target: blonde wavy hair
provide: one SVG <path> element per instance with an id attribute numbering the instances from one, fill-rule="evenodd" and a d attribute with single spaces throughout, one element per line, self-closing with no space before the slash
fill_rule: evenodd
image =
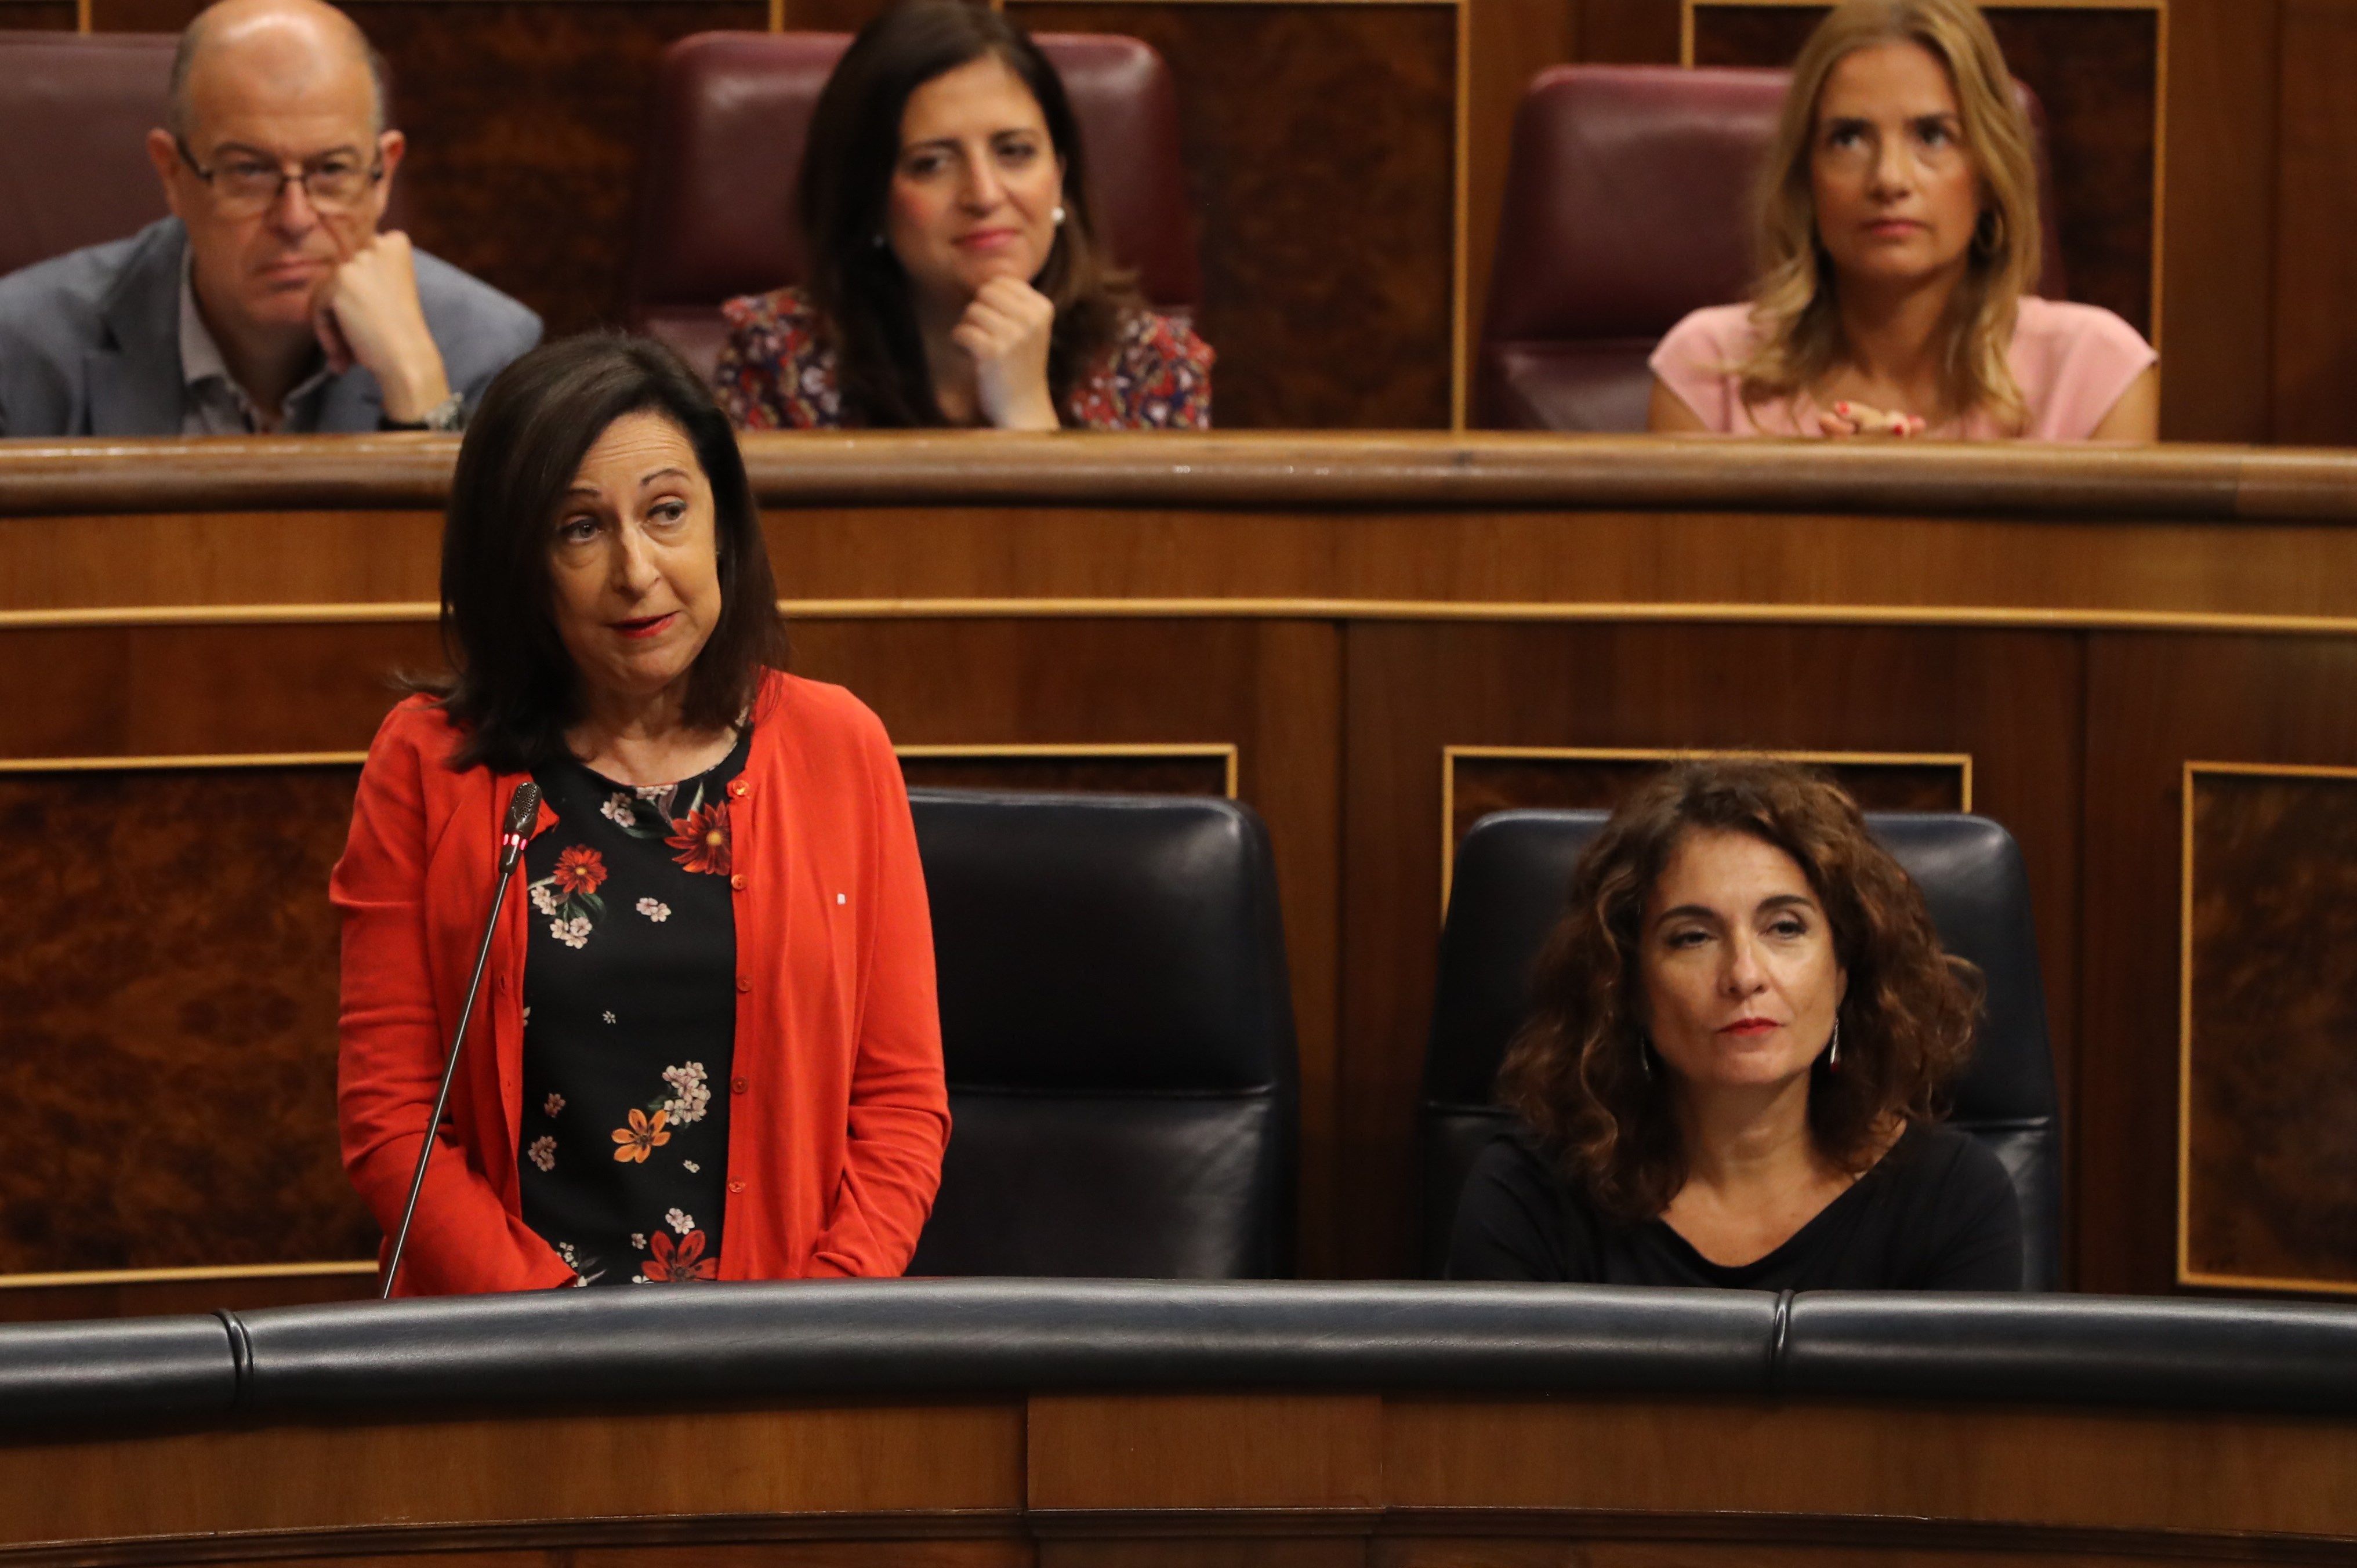
<path id="1" fill-rule="evenodd" d="M 1968 252 L 1966 272 L 1950 305 L 1942 364 L 1943 396 L 1953 417 L 1986 409 L 2004 426 L 2018 429 L 2027 421 L 2026 404 L 2007 360 L 2020 299 L 2037 281 L 2042 253 L 2034 140 L 1998 45 L 1973 0 L 1842 0 L 1812 34 L 1797 59 L 1758 196 L 1759 274 L 1750 309 L 1759 346 L 1735 371 L 1747 405 L 1791 397 L 1819 384 L 1835 369 L 1845 351 L 1834 268 L 1818 235 L 1811 174 L 1818 107 L 1825 82 L 1839 61 L 1860 48 L 1900 41 L 1918 44 L 1943 64 L 1955 91 L 1966 151 L 1975 164 L 1985 205 Z"/>

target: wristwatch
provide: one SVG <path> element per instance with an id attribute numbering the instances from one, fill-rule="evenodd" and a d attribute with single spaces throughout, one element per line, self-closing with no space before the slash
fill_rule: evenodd
<path id="1" fill-rule="evenodd" d="M 420 419 L 413 422 L 396 421 L 388 416 L 380 416 L 379 430 L 387 432 L 412 431 L 456 432 L 463 426 L 466 403 L 461 393 L 453 392 L 426 412 Z"/>

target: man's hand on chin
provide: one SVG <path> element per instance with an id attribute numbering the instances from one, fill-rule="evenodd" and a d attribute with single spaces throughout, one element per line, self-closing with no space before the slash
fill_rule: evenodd
<path id="1" fill-rule="evenodd" d="M 412 245 L 404 232 L 377 232 L 345 258 L 322 290 L 313 323 L 331 369 L 339 374 L 356 363 L 372 371 L 381 385 L 384 417 L 395 424 L 417 424 L 450 396 L 446 367 L 426 324 L 417 293 Z"/>

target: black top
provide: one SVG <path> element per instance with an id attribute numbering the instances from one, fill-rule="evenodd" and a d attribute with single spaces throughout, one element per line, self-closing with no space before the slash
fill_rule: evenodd
<path id="1" fill-rule="evenodd" d="M 724 1215 L 736 1001 L 736 955 L 726 784 L 743 769 L 749 749 L 749 726 L 716 768 L 675 785 L 639 788 L 619 784 L 572 760 L 534 773 L 558 822 L 530 843 L 524 860 L 533 913 L 524 975 L 523 1111 L 518 1155 L 522 1219 L 590 1285 L 716 1279 Z"/>
<path id="2" fill-rule="evenodd" d="M 1499 1137 L 1485 1148 L 1472 1167 L 1458 1208 L 1447 1271 L 1449 1278 L 1795 1290 L 1881 1289 L 2007 1291 L 2023 1288 L 2022 1232 L 2016 1191 L 1997 1157 L 1969 1134 L 1943 1125 L 1910 1125 L 1881 1160 L 1774 1251 L 1749 1263 L 1728 1267 L 1711 1262 L 1659 1217 L 1628 1227 L 1603 1218 L 1526 1131 Z"/>

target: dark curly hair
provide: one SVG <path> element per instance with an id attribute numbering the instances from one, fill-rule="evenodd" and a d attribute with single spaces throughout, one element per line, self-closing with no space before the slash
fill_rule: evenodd
<path id="1" fill-rule="evenodd" d="M 1751 759 L 1683 763 L 1648 782 L 1619 808 L 1577 864 L 1566 908 L 1537 962 L 1534 1010 L 1501 1067 L 1500 1099 L 1523 1118 L 1602 1212 L 1630 1224 L 1659 1215 L 1688 1176 L 1669 1072 L 1648 1072 L 1637 1008 L 1642 994 L 1641 933 L 1652 891 L 1681 841 L 1698 830 L 1744 833 L 1782 850 L 1801 866 L 1822 907 L 1849 985 L 1838 1011 L 1842 1051 L 1838 1072 L 1819 1060 L 1811 1074 L 1807 1116 L 1813 1140 L 1821 1155 L 1855 1175 L 1874 1163 L 1892 1119 L 1926 1122 L 1945 1114 L 1946 1091 L 1969 1058 L 1982 990 L 1977 970 L 1943 951 L 1919 888 L 1871 834 L 1854 799 L 1821 774 L 1787 764 Z"/>

